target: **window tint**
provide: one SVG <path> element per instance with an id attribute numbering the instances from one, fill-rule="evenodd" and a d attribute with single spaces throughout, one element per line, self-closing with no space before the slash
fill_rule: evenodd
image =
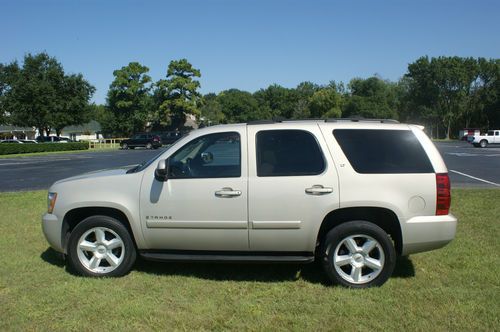
<path id="1" fill-rule="evenodd" d="M 325 162 L 320 148 L 315 138 L 311 133 L 300 130 L 268 130 L 258 132 L 256 137 L 257 169 L 257 175 L 261 177 L 272 176 L 289 176 L 316 175 L 322 173 L 325 168 Z"/>
<path id="2" fill-rule="evenodd" d="M 196 138 L 185 145 L 172 156 L 169 158 L 170 178 L 210 178 L 233 177 L 240 177 L 241 173 L 241 158 L 240 135 L 235 132 L 210 134 Z"/>
<path id="3" fill-rule="evenodd" d="M 377 130 L 355 129 L 337 129 L 332 132 L 356 173 L 434 173 L 433 168 L 425 152 L 417 139 L 411 131 L 407 130 Z"/>

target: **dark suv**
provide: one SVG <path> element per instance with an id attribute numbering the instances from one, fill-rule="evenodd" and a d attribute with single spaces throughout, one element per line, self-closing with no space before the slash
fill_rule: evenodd
<path id="1" fill-rule="evenodd" d="M 173 144 L 174 143 L 182 137 L 185 135 L 181 132 L 177 131 L 169 131 L 161 134 L 160 136 L 162 144 L 167 145 Z"/>
<path id="2" fill-rule="evenodd" d="M 133 149 L 136 147 L 144 147 L 148 149 L 156 149 L 162 146 L 161 141 L 159 136 L 155 135 L 142 133 L 143 134 L 136 134 L 131 138 L 121 141 L 120 145 L 122 149 Z"/>

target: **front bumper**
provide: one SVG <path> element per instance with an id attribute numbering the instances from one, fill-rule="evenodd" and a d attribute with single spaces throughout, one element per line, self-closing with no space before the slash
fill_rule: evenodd
<path id="1" fill-rule="evenodd" d="M 59 252 L 64 252 L 62 245 L 62 238 L 61 234 L 62 230 L 62 223 L 56 215 L 47 213 L 42 216 L 42 229 L 46 239 L 52 248 Z"/>
<path id="2" fill-rule="evenodd" d="M 405 223 L 403 233 L 403 248 L 402 255 L 406 255 L 421 252 L 428 251 L 440 248 L 444 246 L 454 239 L 456 232 L 457 222 L 457 218 L 450 214 L 449 215 L 437 216 L 422 216 L 411 218 Z"/>

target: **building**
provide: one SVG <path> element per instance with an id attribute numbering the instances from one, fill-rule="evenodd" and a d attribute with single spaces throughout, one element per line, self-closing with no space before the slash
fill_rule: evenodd
<path id="1" fill-rule="evenodd" d="M 101 132 L 101 125 L 97 121 L 93 120 L 85 124 L 76 126 L 68 126 L 63 128 L 61 132 L 61 136 L 67 137 L 75 141 L 85 140 L 89 141 L 96 140 L 100 140 L 104 138 Z"/>
<path id="2" fill-rule="evenodd" d="M 35 139 L 36 135 L 36 130 L 32 127 L 21 127 L 5 125 L 0 125 L 0 139 Z"/>

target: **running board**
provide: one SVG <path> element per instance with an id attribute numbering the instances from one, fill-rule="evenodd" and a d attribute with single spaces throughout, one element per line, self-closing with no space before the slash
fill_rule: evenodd
<path id="1" fill-rule="evenodd" d="M 314 261 L 314 257 L 312 254 L 302 255 L 303 253 L 280 254 L 260 253 L 209 253 L 201 252 L 197 253 L 192 251 L 184 253 L 181 251 L 166 252 L 158 251 L 139 251 L 140 256 L 147 260 L 167 262 L 185 261 L 196 262 L 203 262 L 248 263 L 310 263 Z"/>

